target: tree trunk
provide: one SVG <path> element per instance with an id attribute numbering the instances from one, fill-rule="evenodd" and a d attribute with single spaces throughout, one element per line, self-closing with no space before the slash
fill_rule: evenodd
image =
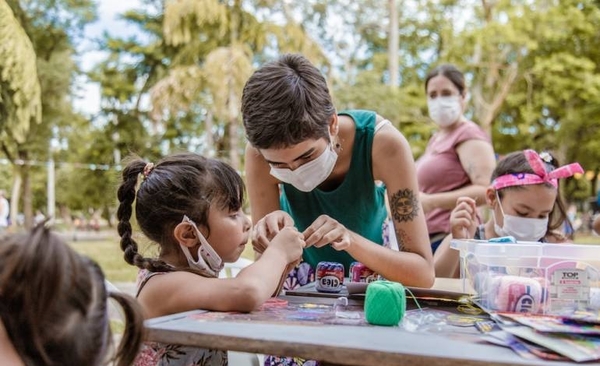
<path id="1" fill-rule="evenodd" d="M 213 133 L 214 125 L 214 116 L 213 111 L 209 109 L 206 116 L 205 123 L 205 132 L 204 130 L 205 135 L 206 149 L 207 156 L 212 157 L 216 156 L 215 142 Z"/>
<path id="2" fill-rule="evenodd" d="M 238 171 L 241 171 L 241 161 L 239 151 L 239 139 L 238 126 L 237 119 L 232 118 L 228 124 L 229 134 L 229 153 L 230 163 L 233 168 Z"/>
<path id="3" fill-rule="evenodd" d="M 27 163 L 22 166 L 22 176 L 23 198 L 24 227 L 28 229 L 32 228 L 33 224 L 32 192 L 31 180 L 30 171 L 31 166 Z M 28 154 L 23 151 L 18 154 L 23 160 L 27 161 Z"/>
<path id="4" fill-rule="evenodd" d="M 22 183 L 22 166 L 13 165 L 13 181 L 11 194 L 11 198 L 10 215 L 11 225 L 17 226 L 18 224 L 19 207 Z"/>
<path id="5" fill-rule="evenodd" d="M 389 0 L 389 28 L 388 49 L 389 85 L 393 88 L 398 88 L 399 69 L 398 52 L 399 35 L 398 32 L 398 13 L 396 5 L 396 0 Z"/>
<path id="6" fill-rule="evenodd" d="M 230 163 L 233 168 L 238 171 L 241 171 L 241 160 L 239 152 L 239 135 L 238 131 L 240 110 L 239 105 L 239 99 L 242 99 L 236 94 L 235 85 L 235 80 L 232 72 L 229 78 L 228 89 L 228 95 L 227 106 L 229 118 L 228 129 L 229 127 L 229 145 Z M 239 22 L 241 18 L 241 0 L 235 0 L 231 13 L 230 44 L 230 49 L 232 61 L 234 56 L 233 50 L 239 41 Z"/>
<path id="7" fill-rule="evenodd" d="M 509 92 L 519 73 L 519 64 L 518 60 L 513 60 L 508 66 L 505 64 L 509 50 L 508 48 L 500 52 L 488 53 L 484 56 L 482 50 L 483 46 L 477 42 L 474 48 L 473 58 L 472 56 L 474 71 L 480 74 L 480 78 L 477 78 L 472 87 L 471 92 L 475 109 L 474 118 L 486 133 L 491 136 L 493 122 L 507 97 Z M 492 14 L 496 2 L 489 2 L 482 0 L 482 4 L 484 12 L 484 20 L 487 25 L 493 20 Z"/>

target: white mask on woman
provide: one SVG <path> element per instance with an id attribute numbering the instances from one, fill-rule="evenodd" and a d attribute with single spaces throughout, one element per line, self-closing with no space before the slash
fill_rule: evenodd
<path id="1" fill-rule="evenodd" d="M 451 125 L 459 119 L 462 113 L 462 107 L 460 101 L 460 96 L 452 95 L 454 96 L 442 96 L 432 99 L 428 98 L 427 102 L 428 104 L 429 115 L 432 120 L 441 127 L 446 127 Z"/>
<path id="2" fill-rule="evenodd" d="M 503 210 L 502 206 L 497 193 L 496 194 L 497 198 L 503 218 L 503 227 L 498 226 L 493 209 L 492 214 L 494 221 L 494 229 L 497 235 L 504 236 L 513 236 L 518 241 L 538 241 L 545 236 L 548 228 L 548 217 L 542 219 L 519 217 L 520 216 L 506 215 Z"/>
<path id="3" fill-rule="evenodd" d="M 329 145 L 320 156 L 315 159 L 300 166 L 294 170 L 292 170 L 285 168 L 277 168 L 271 167 L 270 174 L 281 181 L 292 185 L 297 189 L 304 192 L 309 192 L 313 190 L 323 182 L 331 173 L 337 160 L 338 156 L 331 145 Z"/>

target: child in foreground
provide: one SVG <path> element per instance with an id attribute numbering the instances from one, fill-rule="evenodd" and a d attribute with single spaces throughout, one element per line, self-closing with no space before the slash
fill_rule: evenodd
<path id="1" fill-rule="evenodd" d="M 509 154 L 499 162 L 492 175 L 492 182 L 486 193 L 486 202 L 493 211 L 489 221 L 480 225 L 477 220 L 475 200 L 469 197 L 460 197 L 450 217 L 451 235 L 447 236 L 434 257 L 437 277 L 459 277 L 459 252 L 450 248 L 450 239 L 474 239 L 487 240 L 498 237 L 513 236 L 517 241 L 564 242 L 566 239 L 560 230 L 562 224 L 568 219 L 559 189 L 558 179 L 570 177 L 584 171 L 578 163 L 574 163 L 560 167 L 554 158 L 548 153 L 539 154 L 532 150 L 526 150 Z"/>
<path id="2" fill-rule="evenodd" d="M 238 173 L 226 163 L 191 153 L 169 155 L 155 165 L 134 157 L 123 170 L 122 183 L 118 191 L 119 207 L 117 215 L 119 221 L 118 228 L 126 262 L 140 268 L 137 296 L 147 319 L 197 309 L 249 312 L 259 307 L 274 293 L 287 265 L 299 259 L 305 244 L 302 234 L 292 227 L 285 228 L 273 238 L 268 248 L 258 260 L 244 269 L 234 278 L 223 279 L 217 278 L 224 262 L 234 262 L 240 257 L 249 238 L 251 223 L 242 210 L 244 184 Z M 227 353 L 223 351 L 154 343 L 146 343 L 135 365 L 227 365 Z M 130 221 L 134 203 L 137 223 L 147 238 L 159 245 L 159 257 L 149 258 L 138 252 L 138 244 L 134 239 Z"/>
<path id="3" fill-rule="evenodd" d="M 105 365 L 110 361 L 117 366 L 129 366 L 133 361 L 142 343 L 143 320 L 141 310 L 133 298 L 124 294 L 107 292 L 103 272 L 95 262 L 77 253 L 41 224 L 28 232 L 0 237 L 0 365 L 7 366 L 40 365 L 83 365 L 96 366 Z M 108 304 L 109 296 L 122 306 L 125 317 L 125 330 L 115 354 L 109 325 Z"/>

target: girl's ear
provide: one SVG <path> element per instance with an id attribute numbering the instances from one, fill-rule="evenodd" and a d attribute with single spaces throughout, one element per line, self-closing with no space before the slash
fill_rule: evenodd
<path id="1" fill-rule="evenodd" d="M 486 201 L 487 205 L 493 209 L 495 206 L 497 199 L 496 190 L 493 188 L 489 187 L 486 191 L 485 198 L 486 196 Z"/>
<path id="2" fill-rule="evenodd" d="M 198 244 L 199 240 L 192 225 L 188 223 L 182 222 L 175 227 L 174 232 L 174 236 L 178 243 L 185 246 L 190 247 L 194 247 Z"/>

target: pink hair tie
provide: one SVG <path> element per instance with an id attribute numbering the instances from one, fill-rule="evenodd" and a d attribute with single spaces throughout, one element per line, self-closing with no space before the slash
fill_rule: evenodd
<path id="1" fill-rule="evenodd" d="M 144 179 L 147 179 L 150 174 L 154 168 L 154 164 L 150 162 L 148 163 L 147 163 L 143 170 L 143 175 Z"/>
<path id="2" fill-rule="evenodd" d="M 525 150 L 524 153 L 528 162 L 535 174 L 525 173 L 518 173 L 503 175 L 495 179 L 492 183 L 492 187 L 497 190 L 513 186 L 534 185 L 548 183 L 557 189 L 558 185 L 558 179 L 570 177 L 577 173 L 582 173 L 584 172 L 579 163 L 572 163 L 555 169 L 549 172 L 546 171 L 542 158 L 534 150 Z"/>

